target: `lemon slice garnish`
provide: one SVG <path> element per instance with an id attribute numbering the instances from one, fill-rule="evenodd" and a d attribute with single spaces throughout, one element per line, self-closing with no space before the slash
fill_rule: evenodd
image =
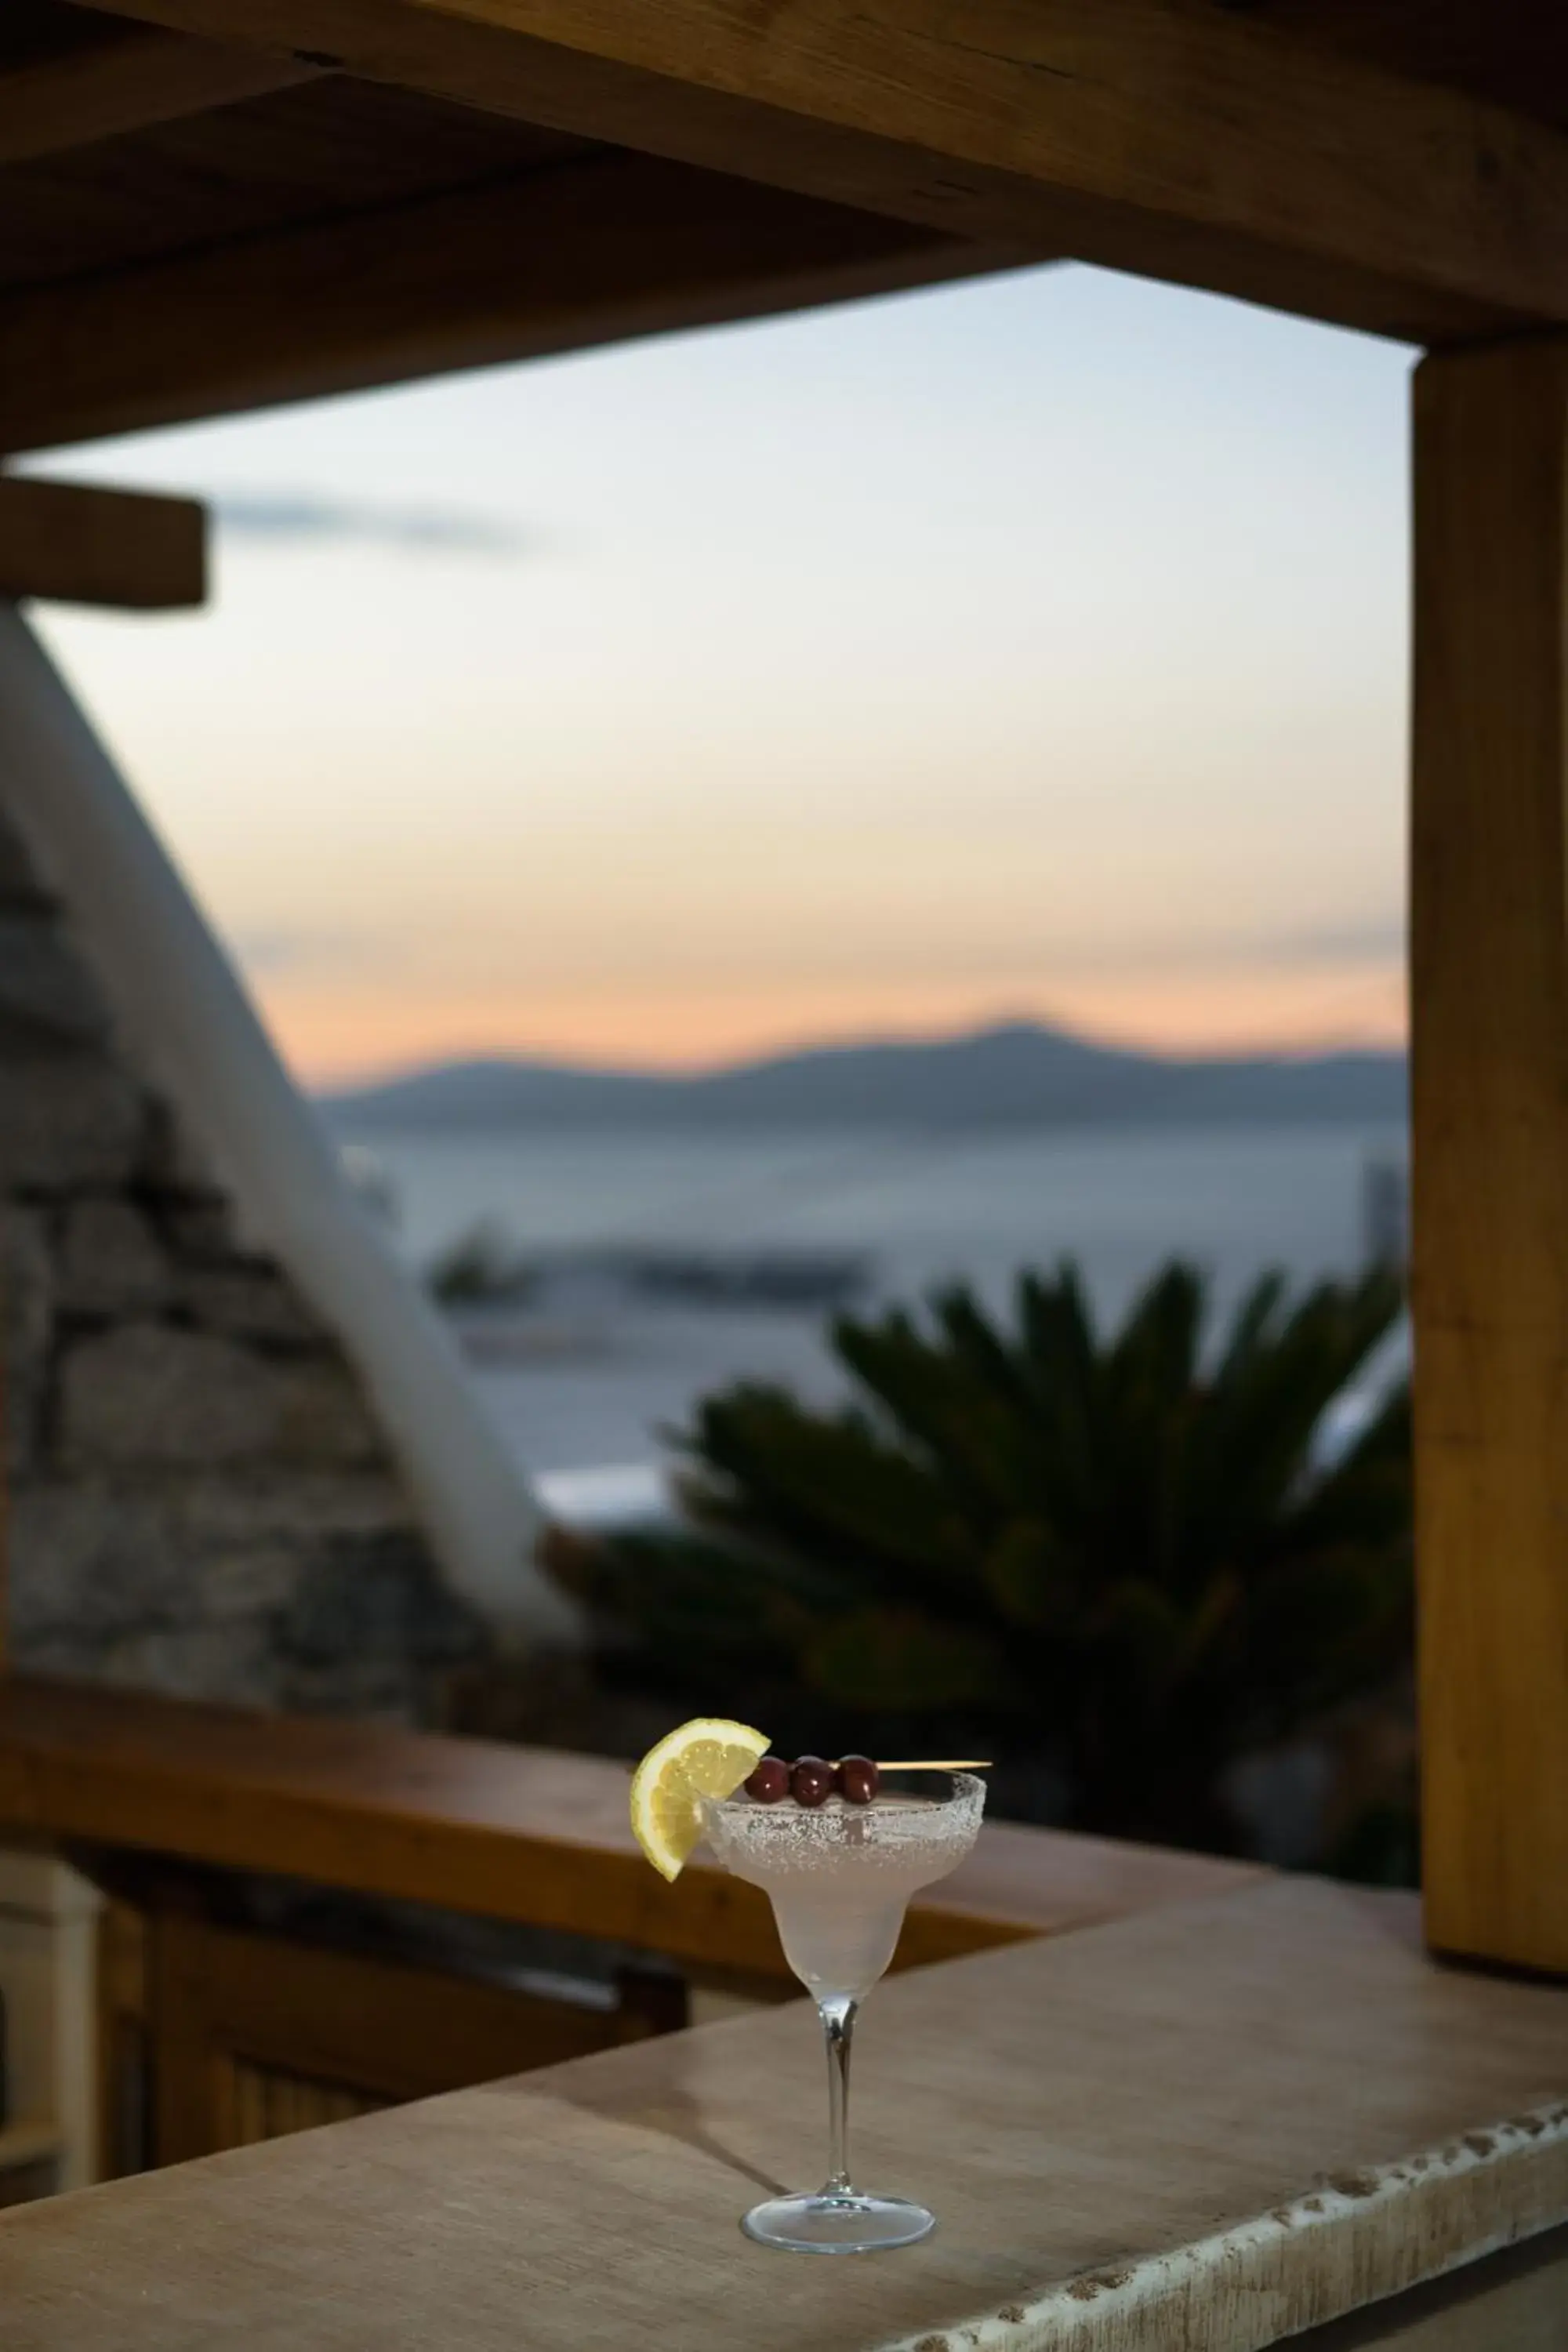
<path id="1" fill-rule="evenodd" d="M 702 1801 L 726 1799 L 746 1780 L 768 1748 L 766 1736 L 741 1723 L 721 1718 L 696 1718 L 669 1732 L 644 1758 L 634 1774 L 630 1792 L 631 1828 L 646 1857 L 669 1882 L 675 1879 L 703 1834 Z"/>

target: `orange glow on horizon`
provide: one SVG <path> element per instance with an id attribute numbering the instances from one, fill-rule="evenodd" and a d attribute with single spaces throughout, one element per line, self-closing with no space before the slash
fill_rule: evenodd
<path id="1" fill-rule="evenodd" d="M 1004 1020 L 1037 1018 L 1107 1044 L 1181 1055 L 1403 1045 L 1406 1034 L 1404 974 L 1381 963 L 1342 967 L 1129 976 L 1000 990 L 963 982 L 802 989 L 797 985 L 690 992 L 652 988 L 641 994 L 419 995 L 395 988 L 312 984 L 279 974 L 255 983 L 254 992 L 279 1047 L 300 1078 L 313 1086 L 351 1083 L 438 1061 L 494 1055 L 653 1069 L 690 1070 L 826 1044 L 959 1034 Z"/>

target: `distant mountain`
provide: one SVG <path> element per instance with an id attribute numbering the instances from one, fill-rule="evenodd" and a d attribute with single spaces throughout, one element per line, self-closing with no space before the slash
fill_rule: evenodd
<path id="1" fill-rule="evenodd" d="M 587 1068 L 542 1061 L 493 1059 L 446 1064 L 322 1100 L 331 1120 L 348 1132 L 588 1129 L 770 1130 L 864 1126 L 923 1130 L 949 1129 L 1384 1121 L 1405 1115 L 1405 1056 L 1384 1052 L 1181 1059 L 1099 1046 L 1052 1027 L 1019 1022 L 950 1040 L 823 1047 L 687 1077 Z"/>

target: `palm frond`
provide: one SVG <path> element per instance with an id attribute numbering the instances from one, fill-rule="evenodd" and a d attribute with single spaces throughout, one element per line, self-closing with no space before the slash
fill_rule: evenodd
<path id="1" fill-rule="evenodd" d="M 691 1528 L 601 1539 L 577 1574 L 597 1616 L 623 1647 L 710 1689 L 760 1676 L 775 1697 L 787 1678 L 814 1720 L 953 1724 L 1032 1758 L 1069 1793 L 1074 1817 L 1103 1830 L 1236 1843 L 1222 1789 L 1227 1761 L 1382 1686 L 1409 1660 L 1412 1616 L 1409 1396 L 1400 1381 L 1335 1460 L 1321 1454 L 1324 1413 L 1366 1370 L 1404 1310 L 1400 1285 L 1384 1272 L 1292 1293 L 1279 1272 L 1262 1274 L 1211 1340 L 1209 1285 L 1199 1268 L 1176 1261 L 1158 1270 L 1109 1335 L 1098 1330 L 1080 1276 L 1070 1263 L 1020 1277 L 1011 1320 L 993 1317 L 963 1286 L 938 1292 L 920 1308 L 839 1321 L 832 1337 L 853 1393 L 836 1412 L 814 1410 L 780 1387 L 744 1382 L 704 1399 L 682 1441 Z"/>

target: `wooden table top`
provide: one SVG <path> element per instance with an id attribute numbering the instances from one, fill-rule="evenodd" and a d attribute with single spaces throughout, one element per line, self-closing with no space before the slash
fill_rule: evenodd
<path id="1" fill-rule="evenodd" d="M 868 2185 L 928 2196 L 941 2223 L 929 2243 L 883 2257 L 821 2262 L 752 2247 L 735 2226 L 743 2206 L 780 2183 L 814 2183 L 823 2171 L 824 2071 L 813 2012 L 796 2004 L 0 2216 L 5 2352 L 205 2352 L 217 2342 L 277 2352 L 1162 2352 L 1177 2343 L 1245 2352 L 1568 2216 L 1568 1990 L 1461 1975 L 1421 1956 L 1405 1906 L 1313 1882 L 1283 1880 L 1054 1940 L 1020 1945 L 899 1978 L 867 2003 L 857 2061 L 854 2170 Z"/>
<path id="2" fill-rule="evenodd" d="M 268 1716 L 150 1696 L 20 1677 L 0 1683 L 0 1833 L 159 1852 L 224 1867 L 297 1876 L 339 1887 L 581 1934 L 725 1969 L 786 1975 L 768 1906 L 758 1891 L 699 1860 L 669 1888 L 646 1864 L 629 1832 L 626 1768 L 606 1759 L 418 1733 L 378 1723 Z M 1254 1865 L 994 1822 L 961 1869 L 913 1906 L 900 1958 L 906 1968 L 1257 1883 Z"/>

